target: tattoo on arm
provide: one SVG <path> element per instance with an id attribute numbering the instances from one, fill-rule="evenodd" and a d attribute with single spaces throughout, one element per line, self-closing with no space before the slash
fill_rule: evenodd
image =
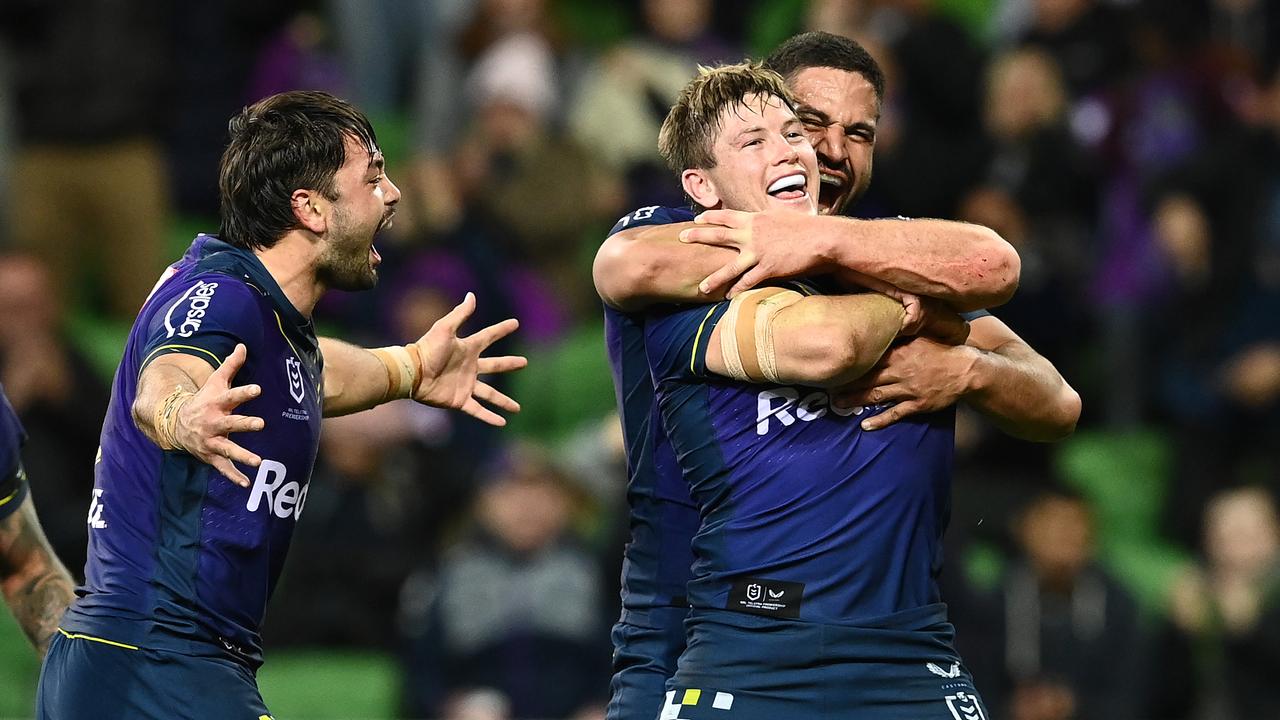
<path id="1" fill-rule="evenodd" d="M 0 589 L 19 624 L 42 658 L 65 610 L 74 598 L 73 583 L 69 573 L 54 554 L 39 524 L 32 502 L 28 496 L 17 511 L 0 522 Z"/>

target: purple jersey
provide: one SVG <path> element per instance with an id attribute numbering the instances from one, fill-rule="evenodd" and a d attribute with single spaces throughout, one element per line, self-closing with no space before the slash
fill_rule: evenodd
<path id="1" fill-rule="evenodd" d="M 20 451 L 26 437 L 18 417 L 0 387 L 0 520 L 6 518 L 18 509 L 28 492 L 20 456 Z"/>
<path id="2" fill-rule="evenodd" d="M 626 313 L 605 306 L 606 342 L 624 437 L 627 464 L 631 538 L 625 549 L 621 585 L 623 621 L 651 627 L 646 611 L 656 608 L 687 608 L 687 585 L 692 576 L 692 541 L 700 518 L 662 423 L 645 349 L 644 313 Z M 691 221 L 695 215 L 689 209 L 649 206 L 623 217 L 610 232 L 610 236 L 629 228 Z"/>
<path id="3" fill-rule="evenodd" d="M 320 431 L 322 411 L 322 362 L 312 324 L 291 305 L 274 280 L 253 254 L 201 234 L 182 259 L 166 272 L 144 305 L 132 329 L 114 381 L 109 409 L 104 423 L 89 518 L 89 551 L 85 583 L 63 622 L 63 629 L 128 645 L 202 655 L 232 654 L 255 666 L 261 662 L 259 627 L 305 502 Z M 140 373 L 154 358 L 171 353 L 190 354 L 218 367 L 239 342 L 247 347 L 247 358 L 232 384 L 259 384 L 263 393 L 235 411 L 265 420 L 263 431 L 234 435 L 232 440 L 264 459 L 259 468 L 239 467 L 253 481 L 249 490 L 234 485 L 213 468 L 180 451 L 163 451 L 139 431 L 130 415 Z"/>
<path id="4" fill-rule="evenodd" d="M 936 577 L 941 568 L 941 541 L 949 518 L 955 410 L 911 416 L 879 432 L 862 432 L 859 421 L 888 407 L 878 406 L 845 410 L 833 407 L 826 390 L 796 385 L 748 384 L 708 374 L 705 362 L 708 341 L 729 304 L 653 307 L 639 320 L 662 422 L 701 514 L 701 525 L 693 540 L 695 559 L 688 600 L 693 608 L 726 609 L 761 615 L 838 624 L 859 624 L 939 604 Z M 808 281 L 788 283 L 806 295 L 821 292 L 817 284 Z"/>

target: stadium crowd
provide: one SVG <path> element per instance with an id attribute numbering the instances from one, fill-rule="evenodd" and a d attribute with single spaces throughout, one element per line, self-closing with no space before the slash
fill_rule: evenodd
<path id="1" fill-rule="evenodd" d="M 622 543 L 627 536 L 622 445 L 590 260 L 616 218 L 638 207 L 686 202 L 656 151 L 657 126 L 696 66 L 760 56 L 794 32 L 816 28 L 857 38 L 885 67 L 888 87 L 876 140 L 876 180 L 854 214 L 962 219 L 994 228 L 1022 255 L 1021 289 L 995 313 L 1055 364 L 1082 395 L 1085 409 L 1075 438 L 1052 446 L 1014 442 L 962 411 L 946 588 L 960 648 L 997 719 L 1006 720 L 1247 720 L 1280 716 L 1280 410 L 1280 3 L 1255 0 L 299 0 L 286 2 L 130 0 L 10 0 L 0 10 L 0 379 L 31 436 L 24 457 L 49 540 L 74 574 L 83 565 L 92 470 L 111 367 L 126 327 L 161 270 L 198 231 L 216 229 L 216 163 L 235 109 L 282 89 L 323 89 L 351 99 L 373 116 L 390 171 L 404 191 L 396 224 L 378 244 L 385 260 L 376 292 L 329 295 L 315 313 L 322 331 L 371 346 L 422 334 L 470 289 L 481 298 L 477 324 L 517 316 L 530 367 L 501 386 L 525 408 L 506 430 L 405 401 L 329 422 L 296 543 L 263 630 L 268 647 L 358 648 L 386 653 L 400 663 L 404 718 L 603 718 Z"/>

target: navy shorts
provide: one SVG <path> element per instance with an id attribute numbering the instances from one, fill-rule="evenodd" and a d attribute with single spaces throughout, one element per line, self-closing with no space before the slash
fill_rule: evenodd
<path id="1" fill-rule="evenodd" d="M 660 720 L 836 720 L 990 720 L 969 674 L 952 647 L 953 627 L 945 621 L 945 606 L 938 605 L 898 614 L 854 627 L 771 618 L 719 610 L 692 610 L 687 624 L 688 647 L 679 660 L 677 672 L 668 685 Z"/>
<path id="2" fill-rule="evenodd" d="M 101 639 L 60 632 L 53 640 L 42 668 L 37 696 L 36 720 L 72 720 L 88 718 L 124 718 L 144 720 L 269 720 L 270 716 L 258 690 L 253 672 L 243 664 L 228 658 L 191 656 L 178 653 L 126 646 Z"/>
<path id="3" fill-rule="evenodd" d="M 610 685 L 610 699 L 605 720 L 653 720 L 663 704 L 667 681 L 675 674 L 678 658 L 685 648 L 685 632 L 684 623 L 688 615 L 688 607 L 674 608 L 656 608 L 641 612 L 624 612 L 623 618 L 614 626 L 611 636 L 614 648 L 613 659 L 613 675 Z"/>

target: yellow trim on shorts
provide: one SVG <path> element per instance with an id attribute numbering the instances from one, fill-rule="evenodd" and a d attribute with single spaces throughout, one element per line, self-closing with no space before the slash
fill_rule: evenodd
<path id="1" fill-rule="evenodd" d="M 707 321 L 716 308 L 714 304 L 708 311 L 700 324 L 696 334 L 690 362 L 690 372 L 696 374 L 696 359 L 698 352 L 698 348 L 705 325 Z"/>
<path id="2" fill-rule="evenodd" d="M 696 706 L 701 698 L 701 689 L 691 688 L 685 691 L 681 704 L 687 706 Z"/>
<path id="3" fill-rule="evenodd" d="M 87 640 L 125 649 L 134 650 L 140 650 L 138 646 L 131 645 L 93 636 L 82 634 L 75 634 L 69 633 L 58 627 L 58 632 L 70 639 L 80 639 Z"/>
<path id="4" fill-rule="evenodd" d="M 209 356 L 213 360 L 215 369 L 220 367 L 223 361 L 211 352 L 205 349 L 194 346 L 178 344 L 166 344 L 158 347 L 151 352 L 144 360 L 140 366 L 139 375 L 162 350 L 171 349 L 175 349 L 194 350 Z"/>

